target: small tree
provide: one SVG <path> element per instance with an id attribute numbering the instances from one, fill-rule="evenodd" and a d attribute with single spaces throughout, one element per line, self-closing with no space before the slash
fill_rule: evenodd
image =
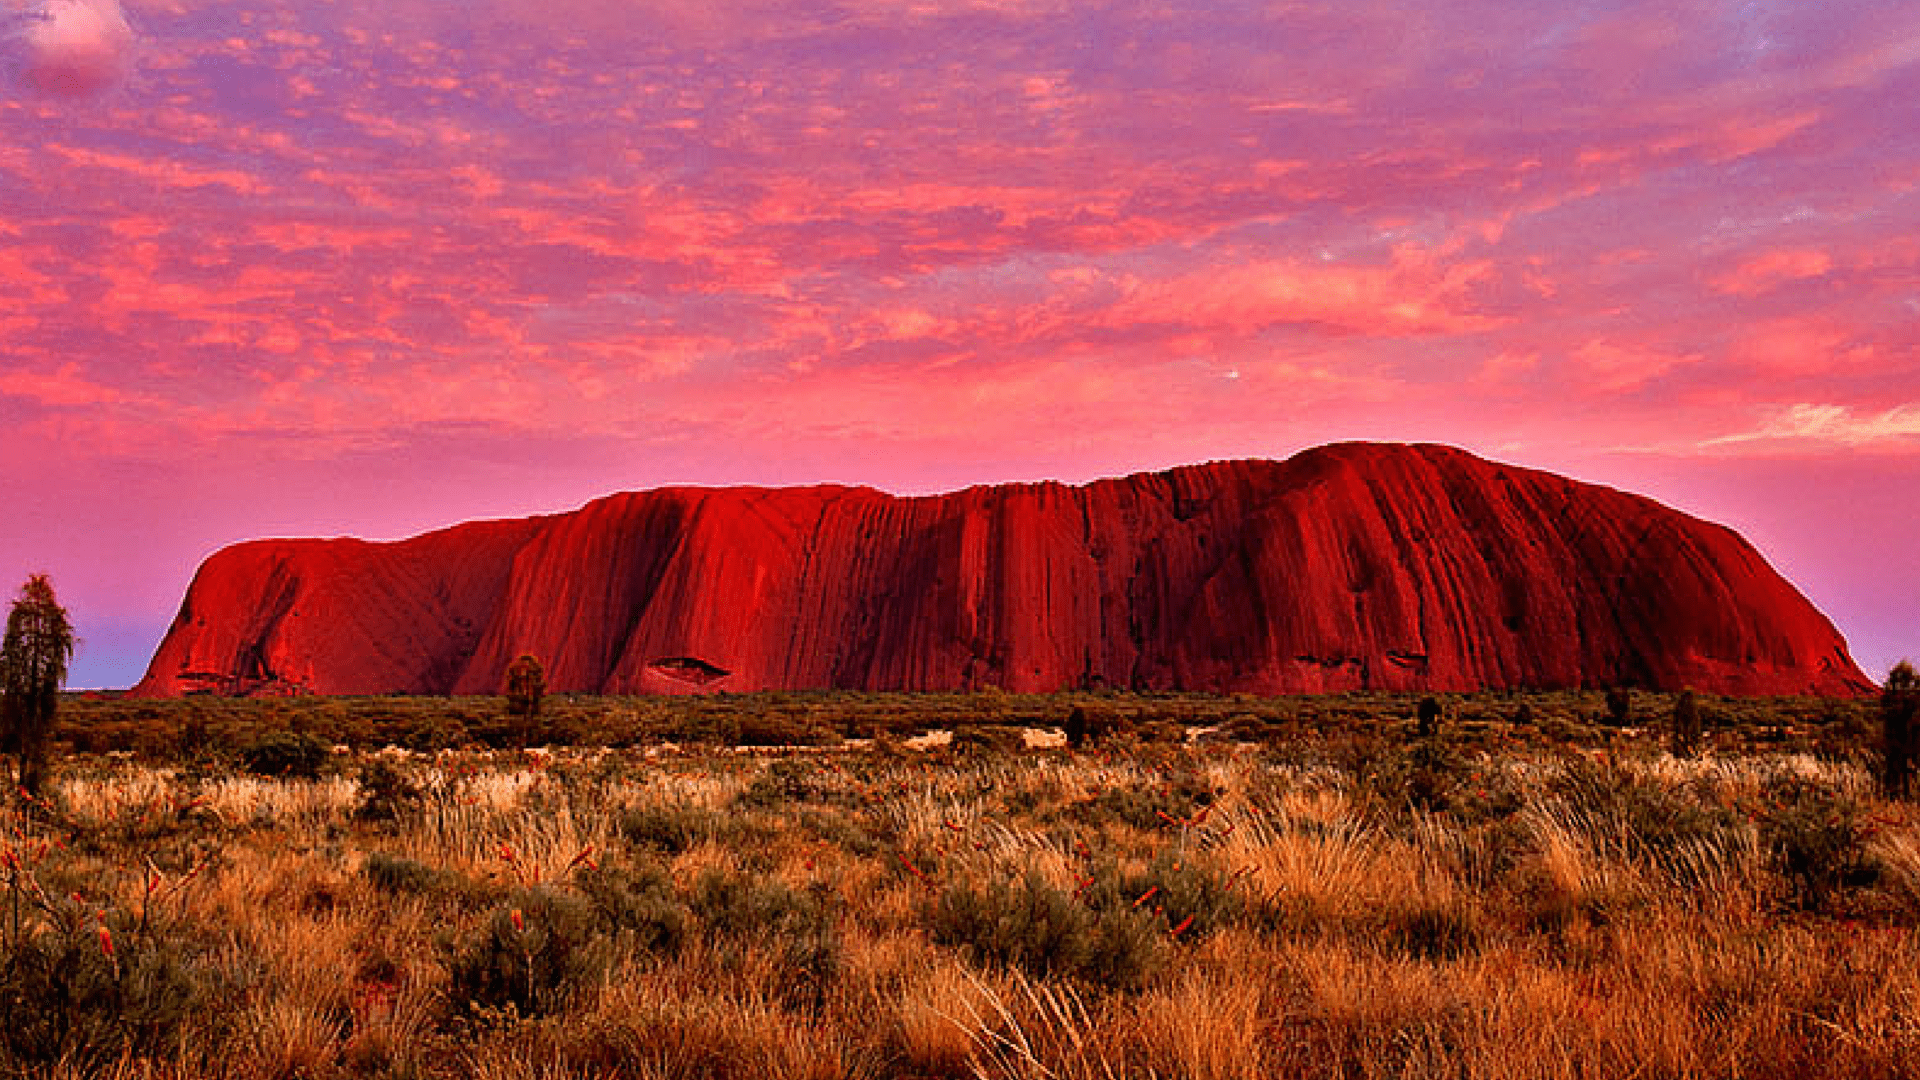
<path id="1" fill-rule="evenodd" d="M 546 687 L 543 664 L 531 654 L 522 654 L 506 669 L 504 690 L 509 715 L 528 720 L 537 717 Z"/>
<path id="2" fill-rule="evenodd" d="M 1911 663 L 1904 661 L 1894 667 L 1888 676 L 1881 695 L 1880 709 L 1883 738 L 1883 786 L 1890 797 L 1904 797 L 1911 792 L 1916 761 L 1920 759 L 1920 679 Z"/>
<path id="3" fill-rule="evenodd" d="M 1071 711 L 1065 723 L 1064 732 L 1068 747 L 1074 749 L 1084 748 L 1089 738 L 1089 723 L 1086 711 L 1083 707 L 1075 706 Z"/>
<path id="4" fill-rule="evenodd" d="M 1680 757 L 1692 757 L 1697 751 L 1702 732 L 1702 722 L 1695 691 L 1689 687 L 1682 690 L 1675 704 L 1672 716 L 1671 747 L 1674 754 Z"/>
<path id="5" fill-rule="evenodd" d="M 31 575 L 11 607 L 0 652 L 0 740 L 19 762 L 18 783 L 20 790 L 38 799 L 45 784 L 47 742 L 53 727 L 58 698 L 74 648 L 74 634 L 66 612 L 58 602 L 46 575 Z"/>
<path id="6" fill-rule="evenodd" d="M 1443 714 L 1443 707 L 1436 697 L 1428 696 L 1419 701 L 1416 712 L 1416 734 L 1421 737 L 1431 737 L 1437 735 Z"/>
<path id="7" fill-rule="evenodd" d="M 1618 727 L 1624 727 L 1630 724 L 1632 717 L 1632 707 L 1633 701 L 1631 691 L 1623 686 L 1617 686 L 1606 691 L 1606 706 L 1612 725 Z"/>

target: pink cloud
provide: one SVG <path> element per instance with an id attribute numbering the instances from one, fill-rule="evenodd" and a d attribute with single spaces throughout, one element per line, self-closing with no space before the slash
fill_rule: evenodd
<path id="1" fill-rule="evenodd" d="M 1410 248 L 1401 248 L 1388 265 L 1351 265 L 1280 260 L 1249 262 L 1218 269 L 1203 267 L 1169 280 L 1139 284 L 1110 315 L 1111 321 L 1176 325 L 1242 335 L 1281 325 L 1317 327 L 1330 333 L 1393 337 L 1483 331 L 1499 325 L 1501 319 L 1477 310 L 1470 290 L 1491 272 L 1485 262 L 1449 262 Z"/>
<path id="2" fill-rule="evenodd" d="M 66 96 L 82 96 L 94 93 L 119 81 L 129 68 L 134 41 L 133 32 L 117 0 L 47 0 L 26 32 L 26 42 L 31 54 L 25 77 L 31 85 L 49 93 Z"/>
<path id="3" fill-rule="evenodd" d="M 1707 445 L 1716 446 L 1755 443 L 1797 442 L 1857 447 L 1888 443 L 1920 445 L 1920 405 L 1905 405 L 1879 412 L 1861 412 L 1844 405 L 1798 403 L 1775 411 L 1754 429 L 1710 440 Z"/>
<path id="4" fill-rule="evenodd" d="M 1580 371 L 1579 390 L 1589 396 L 1634 391 L 1668 375 L 1681 366 L 1699 361 L 1700 355 L 1677 355 L 1658 348 L 1637 344 L 1624 345 L 1612 341 L 1595 339 L 1582 344 L 1570 355 Z"/>
<path id="5" fill-rule="evenodd" d="M 1761 295 L 1783 284 L 1824 276 L 1833 268 L 1832 258 L 1824 251 L 1809 249 L 1785 249 L 1768 251 L 1745 261 L 1731 271 L 1712 280 L 1713 287 L 1726 294 L 1749 297 Z"/>
<path id="6" fill-rule="evenodd" d="M 142 399 L 111 386 L 96 382 L 85 375 L 77 362 L 68 362 L 53 370 L 24 366 L 0 367 L 0 394 L 22 397 L 46 405 L 68 408 L 131 403 Z M 145 404 L 159 404 L 147 400 Z"/>

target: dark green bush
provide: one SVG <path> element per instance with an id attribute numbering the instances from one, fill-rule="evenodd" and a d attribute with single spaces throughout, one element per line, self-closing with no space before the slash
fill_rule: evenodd
<path id="1" fill-rule="evenodd" d="M 1416 734 L 1422 737 L 1431 737 L 1438 734 L 1443 712 L 1439 699 L 1429 696 L 1419 700 L 1416 710 Z"/>
<path id="2" fill-rule="evenodd" d="M 733 802 L 736 807 L 772 810 L 810 804 L 852 805 L 855 800 L 843 777 L 818 761 L 783 759 L 771 762 Z"/>
<path id="3" fill-rule="evenodd" d="M 888 845 L 868 819 L 842 811 L 807 808 L 802 810 L 798 817 L 800 827 L 809 835 L 837 845 L 851 854 L 864 858 L 879 856 Z"/>
<path id="4" fill-rule="evenodd" d="M 1126 729 L 1126 734 L 1141 743 L 1174 746 L 1185 743 L 1187 736 L 1186 726 L 1178 721 L 1165 719 L 1142 720 Z"/>
<path id="5" fill-rule="evenodd" d="M 842 952 L 838 900 L 823 883 L 799 890 L 766 875 L 710 868 L 697 878 L 687 900 L 710 945 L 715 947 L 723 958 L 736 955 L 741 947 L 755 942 L 776 949 L 783 978 L 776 988 L 789 1003 L 817 1008 L 840 971 Z"/>
<path id="6" fill-rule="evenodd" d="M 611 938 L 601 932 L 594 905 L 580 897 L 544 887 L 521 890 L 486 914 L 478 927 L 450 949 L 447 956 L 449 1005 L 456 1017 L 467 1018 L 509 1012 L 520 1017 L 544 1016 L 561 1011 L 578 991 L 601 976 L 611 962 Z"/>
<path id="7" fill-rule="evenodd" d="M 1479 950 L 1483 935 L 1472 908 L 1462 901 L 1426 901 L 1390 912 L 1386 921 L 1384 943 L 1394 950 L 1425 960 L 1450 960 L 1473 954 Z"/>
<path id="8" fill-rule="evenodd" d="M 1397 809 L 1412 808 L 1429 811 L 1442 811 L 1451 808 L 1457 799 L 1458 790 L 1468 773 L 1468 763 L 1442 742 L 1435 740 L 1422 740 L 1403 750 L 1383 752 L 1361 766 L 1360 778 L 1362 789 L 1387 806 Z"/>
<path id="9" fill-rule="evenodd" d="M 631 844 L 651 848 L 669 855 L 678 855 L 706 841 L 717 841 L 727 835 L 731 824 L 727 815 L 704 807 L 685 804 L 633 806 L 622 813 L 619 820 L 619 833 Z"/>
<path id="10" fill-rule="evenodd" d="M 1114 816 L 1137 829 L 1165 828 L 1196 819 L 1202 810 L 1211 805 L 1217 793 L 1197 770 L 1175 769 L 1158 782 L 1103 790 L 1091 802 L 1074 808 L 1076 816 L 1093 824 Z"/>
<path id="11" fill-rule="evenodd" d="M 1035 976 L 1075 978 L 1114 990 L 1137 990 L 1164 962 L 1164 933 L 1153 914 L 1119 903 L 1098 911 L 1049 883 L 1038 872 L 1030 871 L 1018 877 L 993 880 L 980 887 L 960 882 L 943 889 L 925 913 L 930 935 L 937 943 L 965 948 L 977 961 L 1015 967 Z"/>
<path id="12" fill-rule="evenodd" d="M 1215 732 L 1213 736 L 1214 741 L 1260 743 L 1276 737 L 1284 730 L 1254 714 L 1242 713 L 1228 718 Z"/>
<path id="13" fill-rule="evenodd" d="M 452 882 L 452 874 L 406 857 L 376 851 L 368 853 L 362 865 L 362 873 L 376 889 L 389 894 L 428 894 L 446 886 Z"/>
<path id="14" fill-rule="evenodd" d="M 1790 886 L 1789 902 L 1805 911 L 1835 908 L 1850 891 L 1875 884 L 1881 868 L 1866 850 L 1867 830 L 1859 807 L 1850 800 L 1818 784 L 1788 780 L 1773 786 L 1768 808 L 1761 818 L 1761 838 L 1774 866 Z"/>
<path id="15" fill-rule="evenodd" d="M 386 759 L 376 758 L 362 767 L 357 777 L 358 794 L 354 813 L 357 818 L 370 821 L 393 821 L 420 804 L 423 794 L 419 785 L 396 765 Z"/>
<path id="16" fill-rule="evenodd" d="M 1879 707 L 1883 750 L 1881 775 L 1883 789 L 1891 798 L 1903 798 L 1912 793 L 1914 771 L 1920 760 L 1920 679 L 1911 663 L 1902 662 L 1891 670 L 1883 688 Z"/>
<path id="17" fill-rule="evenodd" d="M 638 951 L 669 954 L 677 952 L 685 939 L 690 910 L 676 897 L 671 879 L 657 864 L 647 862 L 634 866 L 612 866 L 586 869 L 576 876 L 576 885 L 594 908 L 602 925 L 626 938 Z"/>
<path id="18" fill-rule="evenodd" d="M 58 1061 L 77 1075 L 90 1074 L 127 1054 L 146 1055 L 164 1052 L 183 1036 L 194 1017 L 216 997 L 215 969 L 192 953 L 186 942 L 152 927 L 137 931 L 124 917 L 110 916 L 104 924 L 70 902 L 55 901 L 56 925 L 28 930 L 6 942 L 0 960 L 0 1046 L 5 1046 L 9 1075 L 40 1076 Z"/>
<path id="19" fill-rule="evenodd" d="M 1606 691 L 1605 699 L 1609 722 L 1616 727 L 1630 726 L 1632 720 L 1633 698 L 1631 690 L 1625 687 L 1614 687 Z"/>
<path id="20" fill-rule="evenodd" d="M 330 746 L 318 737 L 304 732 L 275 731 L 260 735 L 241 749 L 240 756 L 243 767 L 252 774 L 263 776 L 308 779 L 317 779 L 330 756 Z"/>
<path id="21" fill-rule="evenodd" d="M 1678 757 L 1692 757 L 1697 751 L 1702 735 L 1702 720 L 1696 693 L 1690 688 L 1682 691 L 1675 703 L 1672 714 L 1670 743 L 1672 752 Z"/>
<path id="22" fill-rule="evenodd" d="M 708 935 L 735 937 L 802 935 L 833 926 L 835 914 L 830 895 L 825 889 L 797 889 L 768 875 L 710 867 L 697 877 L 688 895 L 689 905 Z"/>
<path id="23" fill-rule="evenodd" d="M 1072 749 L 1081 749 L 1086 746 L 1090 733 L 1090 724 L 1088 714 L 1083 707 L 1076 706 L 1072 708 L 1064 724 L 1063 731 L 1067 746 Z"/>
<path id="24" fill-rule="evenodd" d="M 1198 941 L 1242 914 L 1245 898 L 1204 854 L 1162 852 L 1144 870 L 1123 874 L 1112 863 L 1096 869 L 1084 900 L 1097 912 L 1112 913 L 1124 910 L 1144 912 L 1169 934 L 1178 931 L 1178 941 Z"/>
<path id="25" fill-rule="evenodd" d="M 844 740 L 839 729 L 808 717 L 772 712 L 756 713 L 737 716 L 731 725 L 723 725 L 722 739 L 738 746 L 824 746 L 837 745 Z"/>

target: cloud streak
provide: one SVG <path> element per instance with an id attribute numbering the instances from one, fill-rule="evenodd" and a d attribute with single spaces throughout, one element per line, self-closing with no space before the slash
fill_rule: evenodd
<path id="1" fill-rule="evenodd" d="M 1844 405 L 1798 403 L 1777 412 L 1756 429 L 1708 440 L 1705 445 L 1712 447 L 1735 446 L 1748 443 L 1796 442 L 1858 447 L 1891 444 L 1920 444 L 1920 403 L 1907 404 L 1877 413 L 1863 415 Z"/>

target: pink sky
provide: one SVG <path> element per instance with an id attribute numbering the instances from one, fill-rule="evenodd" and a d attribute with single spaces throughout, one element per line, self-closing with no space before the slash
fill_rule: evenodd
<path id="1" fill-rule="evenodd" d="M 1093 477 L 1229 456 L 1279 457 L 1338 438 L 1431 440 L 1640 492 L 1739 529 L 1836 621 L 1871 676 L 1920 645 L 1920 5 L 1880 0 L 1572 4 L 1035 0 L 662 0 L 314 0 L 262 6 L 191 0 L 0 0 L 0 587 L 48 571 L 84 635 L 74 685 L 125 685 L 138 677 L 201 558 L 231 541 L 264 534 L 402 536 L 461 519 L 566 509 L 605 492 L 671 483 L 851 481 L 909 493 L 1006 480 Z"/>

